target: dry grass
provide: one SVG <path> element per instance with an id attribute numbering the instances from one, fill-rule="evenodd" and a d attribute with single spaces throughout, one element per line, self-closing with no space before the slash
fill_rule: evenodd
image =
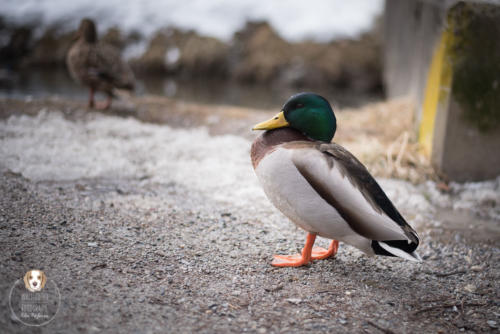
<path id="1" fill-rule="evenodd" d="M 346 109 L 337 113 L 338 121 L 338 131 L 335 138 L 341 144 L 347 148 L 364 163 L 373 175 L 380 177 L 395 178 L 407 180 L 413 183 L 418 183 L 430 179 L 436 180 L 438 178 L 428 159 L 421 151 L 414 126 L 413 115 L 414 105 L 407 100 L 401 99 L 367 105 L 358 109 Z"/>

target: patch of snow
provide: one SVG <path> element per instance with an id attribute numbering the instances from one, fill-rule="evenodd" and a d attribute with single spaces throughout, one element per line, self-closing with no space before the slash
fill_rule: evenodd
<path id="1" fill-rule="evenodd" d="M 165 60 L 167 65 L 172 65 L 176 63 L 179 59 L 181 55 L 179 48 L 175 47 L 170 47 L 166 52 L 165 56 Z"/>
<path id="2" fill-rule="evenodd" d="M 494 180 L 482 182 L 470 182 L 462 184 L 454 183 L 450 185 L 452 192 L 456 194 L 456 198 L 453 204 L 453 209 L 465 209 L 474 211 L 477 214 L 481 216 L 494 218 L 500 221 L 500 176 Z"/>
<path id="3" fill-rule="evenodd" d="M 149 40 L 145 39 L 141 39 L 135 43 L 131 43 L 126 46 L 122 53 L 123 57 L 127 61 L 131 59 L 138 58 L 143 55 L 146 51 L 149 43 Z"/>
<path id="4" fill-rule="evenodd" d="M 296 0 L 281 1 L 277 0 L 262 1 L 244 0 L 235 1 L 225 0 L 214 0 L 210 1 L 200 0 L 181 1 L 171 0 L 150 0 L 134 1 L 112 0 L 93 2 L 82 0 L 67 1 L 63 0 L 25 0 L 21 1 L 3 1 L 2 6 L 2 13 L 8 20 L 24 23 L 40 22 L 39 27 L 47 27 L 56 23 L 62 24 L 67 30 L 76 28 L 82 16 L 97 19 L 99 30 L 103 31 L 116 25 L 126 32 L 137 31 L 148 37 L 163 27 L 174 26 L 188 30 L 192 29 L 202 34 L 229 40 L 235 31 L 241 29 L 247 20 L 266 20 L 286 39 L 295 41 L 309 38 L 324 41 L 337 37 L 353 37 L 369 29 L 375 16 L 381 13 L 383 8 L 383 0 L 355 0 L 347 1 L 313 0 L 306 1 Z"/>
<path id="5" fill-rule="evenodd" d="M 249 153 L 250 143 L 245 139 L 232 135 L 210 136 L 206 128 L 188 129 L 174 129 L 164 125 L 144 124 L 133 118 L 126 119 L 100 115 L 85 121 L 68 121 L 59 113 L 41 113 L 34 117 L 22 116 L 14 116 L 0 123 L 0 158 L 4 166 L 34 181 L 60 181 L 102 177 L 107 178 L 147 178 L 154 182 L 163 183 L 175 182 L 195 191 L 200 191 L 216 200 L 248 204 L 263 199 L 263 193 L 254 174 L 250 161 Z"/>

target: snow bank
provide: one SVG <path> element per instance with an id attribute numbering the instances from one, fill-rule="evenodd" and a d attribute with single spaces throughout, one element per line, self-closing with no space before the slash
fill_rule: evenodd
<path id="1" fill-rule="evenodd" d="M 101 31 L 115 25 L 127 32 L 138 31 L 148 36 L 159 29 L 171 25 L 186 29 L 193 29 L 203 34 L 229 40 L 234 32 L 240 29 L 247 20 L 266 19 L 286 39 L 293 41 L 309 38 L 325 41 L 335 37 L 354 36 L 370 28 L 375 15 L 382 12 L 383 0 L 355 0 L 347 1 L 313 0 L 308 1 L 294 0 L 283 1 L 277 0 L 264 1 L 242 0 L 237 1 L 223 0 L 193 0 L 189 1 L 161 0 L 124 1 L 120 0 L 95 1 L 77 0 L 72 1 L 60 0 L 25 0 L 21 1 L 2 1 L 1 11 L 8 19 L 18 22 L 32 22 L 37 18 L 43 28 L 55 23 L 61 23 L 68 29 L 75 29 L 81 17 L 91 17 L 97 20 Z"/>

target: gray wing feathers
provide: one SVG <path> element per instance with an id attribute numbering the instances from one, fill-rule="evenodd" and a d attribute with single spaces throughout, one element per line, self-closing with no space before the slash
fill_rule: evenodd
<path id="1" fill-rule="evenodd" d="M 418 244 L 418 238 L 414 230 L 407 224 L 377 183 L 362 164 L 351 154 L 339 145 L 333 144 L 317 144 L 313 147 L 308 148 L 308 153 L 301 152 L 295 155 L 293 161 L 298 171 L 324 200 L 336 209 L 339 213 L 355 232 L 372 240 L 403 240 L 408 239 Z M 318 156 L 322 158 L 317 160 Z"/>

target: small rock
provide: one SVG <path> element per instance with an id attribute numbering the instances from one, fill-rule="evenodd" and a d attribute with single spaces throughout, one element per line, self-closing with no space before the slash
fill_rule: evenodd
<path id="1" fill-rule="evenodd" d="M 343 325 L 347 324 L 347 319 L 343 318 L 339 318 L 339 323 Z"/>
<path id="2" fill-rule="evenodd" d="M 488 320 L 487 323 L 491 328 L 498 328 L 497 323 L 496 321 L 492 320 Z"/>
<path id="3" fill-rule="evenodd" d="M 481 266 L 475 265 L 471 267 L 471 270 L 475 272 L 479 272 L 483 271 L 483 267 Z"/>
<path id="4" fill-rule="evenodd" d="M 23 262 L 23 260 L 22 256 L 13 256 L 10 258 L 14 261 L 19 262 Z"/>
<path id="5" fill-rule="evenodd" d="M 96 333 L 101 331 L 101 329 L 95 326 L 91 326 L 87 329 L 91 332 L 96 332 Z"/>
<path id="6" fill-rule="evenodd" d="M 290 298 L 285 300 L 293 304 L 297 305 L 302 302 L 302 300 L 298 298 Z"/>
<path id="7" fill-rule="evenodd" d="M 90 247 L 97 247 L 98 246 L 97 242 L 89 242 L 86 244 Z"/>
<path id="8" fill-rule="evenodd" d="M 465 291 L 472 293 L 476 291 L 476 286 L 472 284 L 467 284 L 464 288 Z"/>

